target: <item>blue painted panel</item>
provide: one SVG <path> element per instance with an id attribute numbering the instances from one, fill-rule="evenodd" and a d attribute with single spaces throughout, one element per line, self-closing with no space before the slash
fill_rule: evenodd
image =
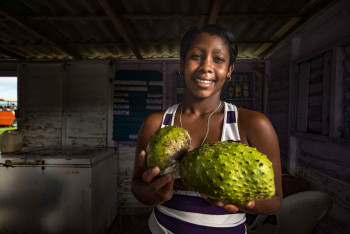
<path id="1" fill-rule="evenodd" d="M 121 70 L 116 73 L 115 78 L 116 81 L 114 85 L 114 102 L 113 109 L 114 113 L 113 136 L 114 140 L 132 141 L 136 140 L 139 129 L 145 117 L 152 113 L 162 110 L 162 101 L 163 87 L 162 83 L 163 79 L 161 73 L 156 71 L 147 71 Z"/>

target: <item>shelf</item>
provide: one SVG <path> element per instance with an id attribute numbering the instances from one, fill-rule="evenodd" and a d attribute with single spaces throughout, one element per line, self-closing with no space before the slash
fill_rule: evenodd
<path id="1" fill-rule="evenodd" d="M 255 104 L 254 81 L 255 77 L 253 72 L 233 72 L 231 75 L 232 79 L 224 84 L 221 94 L 221 99 L 225 101 L 233 104 L 237 106 L 237 107 L 241 107 L 253 110 L 255 109 Z"/>
<path id="2" fill-rule="evenodd" d="M 254 101 L 254 98 L 227 98 L 226 101 Z"/>

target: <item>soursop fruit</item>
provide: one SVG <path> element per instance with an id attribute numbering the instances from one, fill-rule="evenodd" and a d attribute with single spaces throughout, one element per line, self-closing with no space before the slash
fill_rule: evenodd
<path id="1" fill-rule="evenodd" d="M 146 148 L 146 162 L 147 168 L 152 168 L 156 166 L 160 167 L 160 175 L 164 174 L 169 173 L 173 174 L 173 176 L 178 177 L 178 171 L 179 157 L 187 153 L 191 145 L 191 139 L 187 130 L 177 126 L 167 126 L 158 130 L 151 138 Z"/>
<path id="2" fill-rule="evenodd" d="M 221 200 L 229 204 L 233 204 L 242 205 L 255 200 L 265 198 L 269 198 L 275 194 L 274 177 L 274 173 L 272 168 L 272 164 L 266 156 L 254 148 L 237 142 L 218 142 L 214 143 L 208 143 L 191 151 L 181 159 L 179 170 L 182 182 L 188 189 L 196 191 L 215 199 Z"/>

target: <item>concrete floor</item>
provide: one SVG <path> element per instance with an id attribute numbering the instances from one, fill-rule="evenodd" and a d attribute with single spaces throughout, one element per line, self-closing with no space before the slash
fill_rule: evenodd
<path id="1" fill-rule="evenodd" d="M 108 231 L 107 234 L 141 234 L 145 233 L 148 222 L 148 219 L 150 215 L 151 211 L 150 209 L 136 211 L 132 209 L 127 209 L 129 210 L 121 210 L 121 211 L 117 213 L 117 216 Z"/>
<path id="2" fill-rule="evenodd" d="M 116 219 L 112 225 L 107 233 L 108 234 L 140 234 L 145 233 L 146 227 L 147 227 L 147 223 L 149 216 L 141 215 L 118 215 Z"/>

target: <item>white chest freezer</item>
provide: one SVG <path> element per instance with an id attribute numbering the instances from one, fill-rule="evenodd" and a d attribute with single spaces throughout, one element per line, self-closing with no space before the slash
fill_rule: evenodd
<path id="1" fill-rule="evenodd" d="M 104 233 L 116 217 L 117 203 L 117 157 L 114 148 L 60 148 L 58 149 L 25 149 L 19 153 L 0 154 L 0 233 L 100 233 Z"/>

